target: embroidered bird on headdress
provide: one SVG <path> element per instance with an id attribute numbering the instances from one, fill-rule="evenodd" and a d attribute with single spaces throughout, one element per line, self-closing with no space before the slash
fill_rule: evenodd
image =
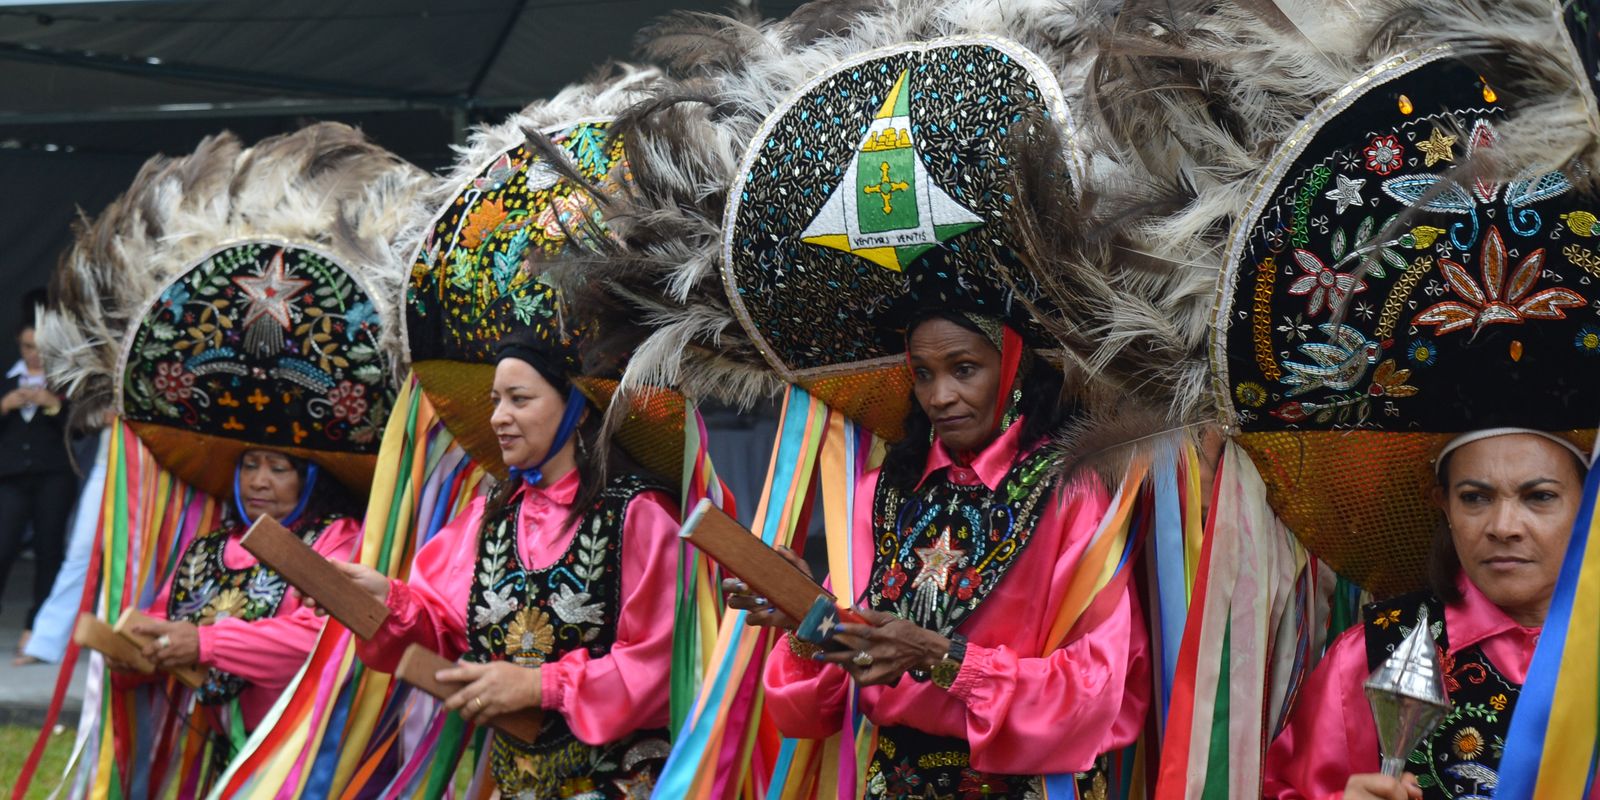
<path id="1" fill-rule="evenodd" d="M 1282 382 L 1293 387 L 1286 392 L 1286 396 L 1295 396 L 1325 387 L 1339 391 L 1351 389 L 1364 377 L 1368 367 L 1376 362 L 1381 348 L 1377 342 L 1370 340 L 1359 330 L 1348 325 L 1325 323 L 1317 327 L 1328 337 L 1327 343 L 1306 343 L 1299 346 L 1299 351 L 1313 360 L 1315 364 L 1304 364 L 1286 361 L 1282 365 L 1291 373 L 1282 378 Z"/>

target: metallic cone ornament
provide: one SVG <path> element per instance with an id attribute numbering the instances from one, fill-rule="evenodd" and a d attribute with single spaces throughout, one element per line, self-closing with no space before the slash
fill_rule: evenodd
<path id="1" fill-rule="evenodd" d="M 1420 608 L 1416 627 L 1368 678 L 1364 685 L 1373 713 L 1379 737 L 1383 775 L 1401 777 L 1408 754 L 1437 727 L 1450 708 L 1450 702 L 1444 688 L 1436 647 L 1431 632 L 1428 608 Z"/>

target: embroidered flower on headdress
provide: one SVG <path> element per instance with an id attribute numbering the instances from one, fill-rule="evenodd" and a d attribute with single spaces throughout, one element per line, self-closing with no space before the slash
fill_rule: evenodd
<path id="1" fill-rule="evenodd" d="M 462 247 L 468 250 L 474 250 L 488 238 L 508 216 L 502 200 L 496 199 L 478 204 L 470 213 L 462 230 L 460 239 Z"/>
<path id="2" fill-rule="evenodd" d="M 1403 147 L 1396 136 L 1392 135 L 1375 136 L 1369 145 L 1363 148 L 1367 168 L 1381 176 L 1386 176 L 1400 168 L 1403 162 Z"/>
<path id="3" fill-rule="evenodd" d="M 1373 396 L 1408 397 L 1416 394 L 1418 390 L 1415 386 L 1406 385 L 1406 381 L 1411 374 L 1411 369 L 1398 369 L 1395 359 L 1386 359 L 1374 371 L 1373 382 L 1368 389 L 1368 394 Z"/>
<path id="4" fill-rule="evenodd" d="M 961 600 L 967 600 L 971 598 L 978 586 L 980 578 L 978 570 L 974 567 L 967 567 L 956 574 L 953 580 L 953 587 L 957 596 Z"/>
<path id="5" fill-rule="evenodd" d="M 1350 295 L 1367 289 L 1366 283 L 1353 275 L 1339 272 L 1325 265 L 1318 256 L 1308 250 L 1296 249 L 1293 256 L 1304 275 L 1296 279 L 1287 290 L 1290 295 L 1308 296 L 1308 314 L 1314 316 L 1326 309 L 1331 311 L 1335 305 L 1343 302 Z"/>
<path id="6" fill-rule="evenodd" d="M 350 381 L 342 381 L 326 395 L 334 418 L 356 424 L 362 421 L 369 405 L 365 397 L 366 387 Z"/>
<path id="7" fill-rule="evenodd" d="M 170 361 L 157 364 L 157 373 L 153 380 L 154 388 L 169 402 L 176 402 L 189 399 L 196 376 L 184 369 L 181 363 Z"/>
<path id="8" fill-rule="evenodd" d="M 349 308 L 344 315 L 347 325 L 347 339 L 354 341 L 357 334 L 364 328 L 376 329 L 379 325 L 380 321 L 373 303 L 367 300 L 362 300 Z"/>
<path id="9" fill-rule="evenodd" d="M 173 311 L 176 317 L 183 307 L 189 302 L 192 296 L 191 292 L 183 282 L 179 281 L 168 287 L 161 296 L 159 302 L 163 307 Z"/>
<path id="10" fill-rule="evenodd" d="M 1464 302 L 1449 300 L 1427 307 L 1413 319 L 1413 325 L 1435 325 L 1439 334 L 1470 328 L 1476 332 L 1487 325 L 1499 323 L 1521 324 L 1529 319 L 1559 320 L 1565 318 L 1564 308 L 1585 307 L 1586 301 L 1573 290 L 1563 287 L 1553 287 L 1534 292 L 1533 288 L 1542 271 L 1545 253 L 1543 247 L 1523 257 L 1514 270 L 1507 274 L 1507 252 L 1498 228 L 1491 225 L 1481 247 L 1479 261 L 1482 284 L 1474 280 L 1464 266 L 1448 258 L 1440 258 L 1438 262 L 1450 287 Z"/>
<path id="11" fill-rule="evenodd" d="M 1580 351 L 1588 355 L 1600 355 L 1600 328 L 1593 325 L 1583 325 L 1574 337 L 1574 346 Z"/>
<path id="12" fill-rule="evenodd" d="M 1268 399 L 1266 390 L 1258 383 L 1251 381 L 1245 381 L 1235 387 L 1235 396 L 1240 404 L 1254 408 L 1260 408 Z"/>
<path id="13" fill-rule="evenodd" d="M 1433 366 L 1437 359 L 1437 350 L 1431 340 L 1424 338 L 1417 338 L 1411 342 L 1408 348 L 1408 356 L 1412 362 L 1420 366 Z"/>

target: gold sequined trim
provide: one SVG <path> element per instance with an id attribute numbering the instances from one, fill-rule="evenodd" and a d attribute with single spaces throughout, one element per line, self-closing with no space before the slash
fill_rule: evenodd
<path id="1" fill-rule="evenodd" d="M 1430 256 L 1421 256 L 1414 260 L 1404 276 L 1396 281 L 1384 303 L 1374 337 L 1380 341 L 1390 338 L 1399 319 L 1402 307 L 1416 286 L 1434 267 L 1434 259 Z"/>
<path id="2" fill-rule="evenodd" d="M 930 769 L 944 767 L 966 767 L 969 763 L 969 754 L 957 751 L 946 751 L 926 754 L 920 757 L 917 762 L 918 767 L 922 769 Z"/>
<path id="3" fill-rule="evenodd" d="M 1269 256 L 1258 265 L 1252 312 L 1252 334 L 1257 363 L 1264 377 L 1272 381 L 1280 380 L 1282 373 L 1274 358 L 1271 334 L 1271 310 L 1274 284 L 1277 272 L 1275 259 Z"/>
<path id="4" fill-rule="evenodd" d="M 1570 244 L 1563 249 L 1563 254 L 1568 258 L 1570 262 L 1582 268 L 1592 276 L 1600 279 L 1600 258 L 1592 251 L 1578 244 Z"/>

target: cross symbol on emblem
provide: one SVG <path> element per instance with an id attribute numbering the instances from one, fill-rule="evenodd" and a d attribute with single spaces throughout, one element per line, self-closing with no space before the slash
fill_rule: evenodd
<path id="1" fill-rule="evenodd" d="M 884 214 L 889 214 L 893 212 L 892 199 L 895 193 L 909 190 L 909 184 L 903 181 L 892 181 L 890 177 L 890 164 L 886 161 L 880 163 L 881 179 L 879 183 L 869 185 L 863 188 L 864 193 L 881 195 Z"/>

